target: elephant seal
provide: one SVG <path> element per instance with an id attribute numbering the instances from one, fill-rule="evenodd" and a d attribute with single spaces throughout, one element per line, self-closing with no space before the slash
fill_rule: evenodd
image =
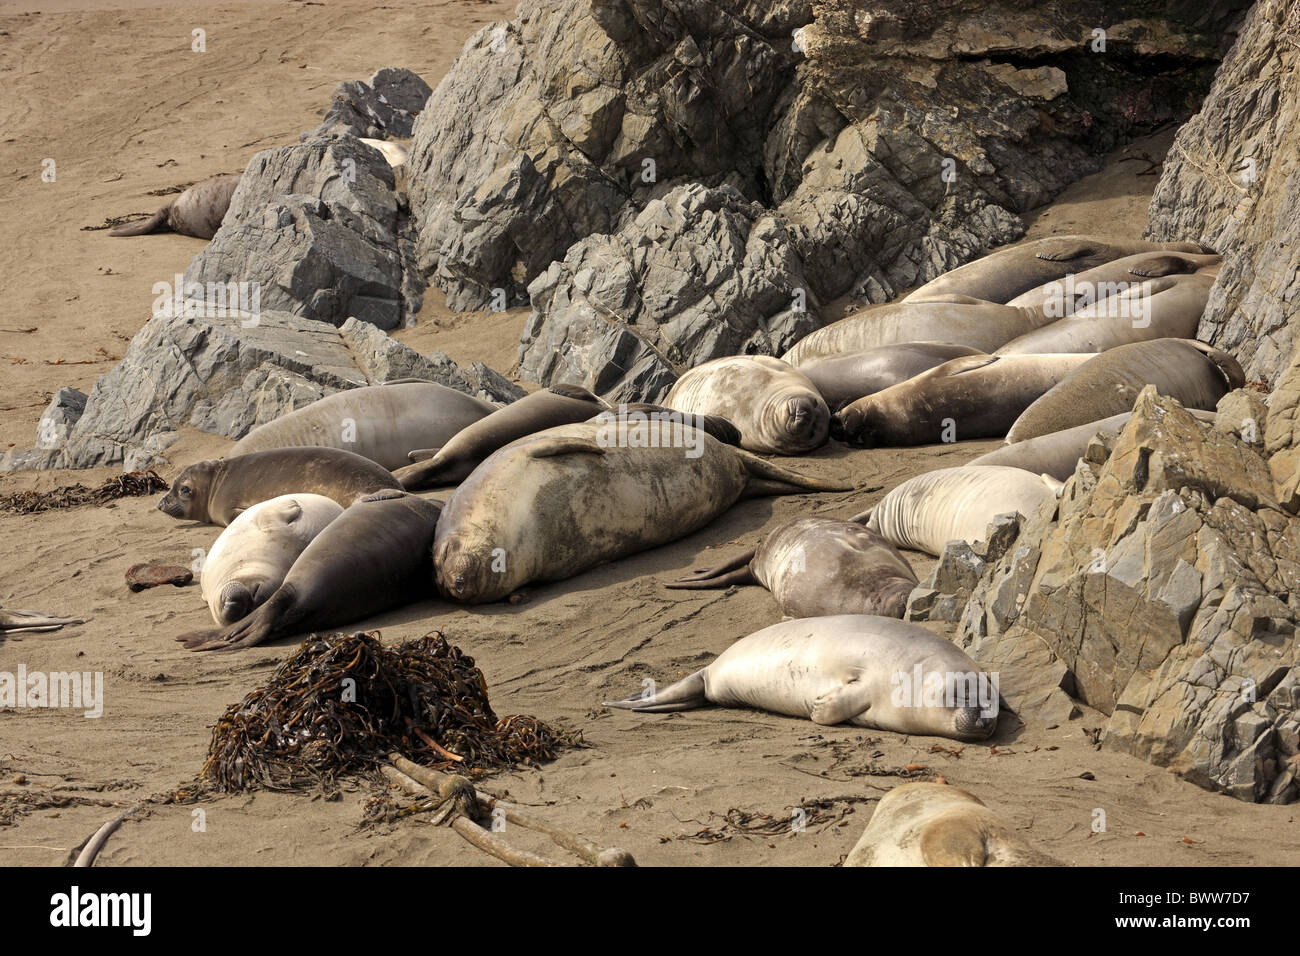
<path id="1" fill-rule="evenodd" d="M 1035 310 L 982 301 L 962 296 L 946 296 L 922 302 L 905 301 L 870 307 L 815 331 L 804 337 L 782 356 L 783 360 L 800 368 L 817 359 L 845 355 L 886 346 L 923 342 L 965 346 L 982 353 L 990 353 L 1007 342 L 1033 330 L 1048 321 Z"/>
<path id="2" fill-rule="evenodd" d="M 220 227 L 240 179 L 240 175 L 219 175 L 196 183 L 186 189 L 148 218 L 114 227 L 108 234 L 115 237 L 134 236 L 163 231 L 169 231 L 206 240 L 212 238 Z"/>
<path id="3" fill-rule="evenodd" d="M 0 608 L 0 633 L 34 632 L 58 630 L 64 626 L 85 623 L 85 619 L 50 616 L 38 611 Z"/>
<path id="4" fill-rule="evenodd" d="M 1002 249 L 941 275 L 910 293 L 904 301 L 922 301 L 937 295 L 957 294 L 1000 303 L 1007 303 L 1024 292 L 1072 273 L 1078 273 L 1120 258 L 1150 251 L 1169 251 L 1200 254 L 1205 251 L 1200 245 L 1186 242 L 1163 243 L 1081 235 L 1064 235 L 1045 238 Z"/>
<path id="5" fill-rule="evenodd" d="M 1130 411 L 1114 416 L 1000 447 L 968 462 L 971 466 L 994 465 L 1020 468 L 1036 474 L 1046 474 L 1063 483 L 1075 472 L 1079 459 L 1083 457 L 1093 436 L 1099 434 L 1109 437 L 1117 436 L 1133 415 Z M 1198 410 L 1188 410 L 1203 421 L 1214 421 L 1214 413 Z"/>
<path id="6" fill-rule="evenodd" d="M 813 383 L 787 363 L 768 356 L 731 356 L 710 361 L 689 370 L 674 383 L 664 400 L 665 406 L 682 412 L 717 415 L 733 423 L 740 431 L 742 447 L 752 452 L 785 455 L 798 455 L 819 448 L 828 438 L 830 412 Z"/>
<path id="7" fill-rule="evenodd" d="M 292 565 L 310 542 L 345 509 L 338 502 L 321 495 L 301 493 L 280 496 L 254 505 L 234 519 L 219 536 L 203 562 L 200 577 L 200 590 L 216 624 L 224 626 L 240 620 L 266 601 L 279 587 Z"/>
<path id="8" fill-rule="evenodd" d="M 1131 410 L 1138 394 L 1147 384 L 1154 385 L 1160 394 L 1178 399 L 1186 408 L 1212 410 L 1226 393 L 1245 384 L 1243 369 L 1230 354 L 1190 339 L 1165 338 L 1123 345 L 1096 355 L 1026 408 L 1007 433 L 1007 443 L 1015 443 Z"/>
<path id="9" fill-rule="evenodd" d="M 1021 336 L 1000 347 L 995 355 L 1011 355 L 1051 352 L 1100 352 L 1123 345 L 1160 338 L 1194 338 L 1215 280 L 1214 274 L 1197 272 L 1190 275 L 1168 276 L 1147 280 Z"/>
<path id="10" fill-rule="evenodd" d="M 191 650 L 229 650 L 254 646 L 270 639 L 348 624 L 429 595 L 430 547 L 443 503 L 391 489 L 359 498 L 312 540 L 293 564 L 279 588 L 263 605 L 238 622 L 222 629 L 188 632 L 175 638 Z"/>
<path id="11" fill-rule="evenodd" d="M 930 342 L 911 342 L 901 344 L 881 346 L 867 350 L 813 360 L 796 368 L 811 380 L 833 413 L 856 400 L 902 382 L 955 358 L 984 354 L 969 346 Z"/>
<path id="12" fill-rule="evenodd" d="M 459 391 L 431 382 L 404 381 L 396 383 L 348 389 L 335 393 L 253 429 L 230 451 L 232 457 L 269 449 L 308 445 L 340 448 L 354 452 L 391 470 L 408 465 L 411 450 L 442 446 L 463 429 L 496 411 L 498 407 Z"/>
<path id="13" fill-rule="evenodd" d="M 742 443 L 739 429 L 727 419 L 720 416 L 695 413 L 686 413 L 651 403 L 621 403 L 615 407 L 603 412 L 592 418 L 592 422 L 608 422 L 618 420 L 636 421 L 640 417 L 654 417 L 663 421 L 678 422 L 702 430 L 720 442 L 739 448 Z"/>
<path id="14" fill-rule="evenodd" d="M 863 833 L 842 865 L 855 867 L 886 866 L 966 867 L 1061 866 L 1060 862 L 1033 848 L 975 796 L 955 786 L 930 782 L 899 784 L 881 799 Z"/>
<path id="15" fill-rule="evenodd" d="M 993 519 L 1002 514 L 1017 512 L 1028 518 L 1045 502 L 1054 498 L 1060 492 L 1060 483 L 1018 468 L 970 465 L 926 472 L 898 485 L 871 509 L 853 518 L 898 547 L 940 556 L 949 541 L 962 540 L 971 544 L 984 538 Z"/>
<path id="16" fill-rule="evenodd" d="M 390 167 L 396 168 L 405 164 L 409 156 L 409 148 L 400 142 L 363 137 L 359 137 L 361 142 L 379 151 L 384 157 Z"/>
<path id="17" fill-rule="evenodd" d="M 862 614 L 901 618 L 911 591 L 919 582 L 909 563 L 892 544 L 855 522 L 807 516 L 782 523 L 765 536 L 759 547 L 713 569 L 703 569 L 666 586 L 672 589 L 707 589 L 759 583 L 773 594 L 785 617 L 816 617 L 840 614 Z"/>
<path id="18" fill-rule="evenodd" d="M 557 427 L 518 440 L 490 455 L 450 496 L 433 546 L 438 592 L 458 602 L 479 603 L 502 599 L 527 583 L 567 579 L 596 565 L 664 544 L 701 528 L 743 497 L 817 491 L 845 490 L 843 486 L 802 476 L 715 440 L 706 433 L 673 421 L 649 419 L 642 421 L 588 422 Z"/>
<path id="19" fill-rule="evenodd" d="M 996 727 L 999 702 L 995 679 L 981 673 L 979 666 L 956 646 L 919 625 L 872 615 L 839 615 L 783 621 L 736 641 L 708 666 L 658 692 L 605 703 L 609 707 L 649 712 L 690 710 L 711 703 L 723 706 L 745 706 L 808 719 L 823 726 L 844 723 L 880 730 L 972 740 L 987 738 Z"/>
<path id="20" fill-rule="evenodd" d="M 1214 254 L 1201 255 L 1185 253 L 1159 251 L 1141 253 L 1114 260 L 1076 274 L 1071 273 L 1030 290 L 1009 301 L 1008 305 L 1033 308 L 1041 313 L 1048 322 L 1066 317 L 1126 290 L 1136 283 L 1155 278 L 1192 275 L 1197 273 L 1216 274 L 1223 258 Z"/>
<path id="21" fill-rule="evenodd" d="M 454 435 L 439 449 L 410 451 L 410 458 L 418 463 L 395 469 L 394 475 L 408 491 L 455 484 L 464 479 L 475 467 L 496 450 L 524 436 L 556 426 L 588 420 L 608 407 L 606 403 L 581 386 L 557 385 L 530 394 L 470 424 Z M 427 460 L 416 461 L 427 454 Z"/>
<path id="22" fill-rule="evenodd" d="M 832 437 L 858 447 L 917 445 L 1005 435 L 1018 416 L 1033 402 L 1092 357 L 1085 354 L 1042 354 L 1007 356 L 974 355 L 951 360 L 909 380 L 853 402 L 836 413 L 831 424 Z"/>
<path id="23" fill-rule="evenodd" d="M 397 480 L 382 466 L 343 449 L 319 447 L 292 447 L 248 454 L 232 458 L 201 461 L 185 468 L 158 503 L 158 509 L 174 518 L 228 525 L 244 511 L 259 503 L 282 495 L 304 492 L 320 494 L 332 499 L 345 507 L 359 496 L 387 489 L 401 489 Z"/>

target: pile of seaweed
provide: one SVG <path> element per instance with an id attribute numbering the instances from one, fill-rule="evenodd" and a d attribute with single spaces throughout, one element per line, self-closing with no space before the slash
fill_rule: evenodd
<path id="1" fill-rule="evenodd" d="M 79 483 L 61 487 L 45 492 L 23 491 L 0 497 L 0 510 L 22 514 L 29 514 L 72 507 L 88 503 L 99 504 L 118 498 L 143 496 L 169 489 L 169 484 L 155 472 L 151 470 L 147 472 L 129 472 L 107 480 L 97 488 L 91 488 Z"/>
<path id="2" fill-rule="evenodd" d="M 283 791 L 335 790 L 340 776 L 372 774 L 394 750 L 419 764 L 478 778 L 494 770 L 553 759 L 563 748 L 581 745 L 581 736 L 522 715 L 498 718 L 489 704 L 486 681 L 472 659 L 437 632 L 388 648 L 379 643 L 379 632 L 314 635 L 278 667 L 268 683 L 228 709 L 215 726 L 207 760 L 201 773 L 217 790 L 234 791 L 255 788 Z"/>

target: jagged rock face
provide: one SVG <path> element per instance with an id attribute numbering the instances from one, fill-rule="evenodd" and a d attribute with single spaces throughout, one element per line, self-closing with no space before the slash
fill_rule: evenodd
<path id="1" fill-rule="evenodd" d="M 758 4 L 724 0 L 534 0 L 520 5 L 517 21 L 490 25 L 470 40 L 416 124 L 408 181 L 420 267 L 456 309 L 531 303 L 534 311 L 521 355 L 540 382 L 611 382 L 605 398 L 653 399 L 670 375 L 719 355 L 699 332 L 705 315 L 748 348 L 764 351 L 787 330 L 769 334 L 772 291 L 798 272 L 809 308 L 845 293 L 880 302 L 1022 234 L 1021 213 L 1096 166 L 1095 154 L 1186 109 L 1188 94 L 1204 90 L 1224 39 L 1224 16 L 1182 23 L 1157 12 L 1158 4 L 985 3 L 941 8 L 908 0 Z M 772 282 L 748 281 L 731 250 L 699 246 L 690 267 L 727 291 L 712 302 L 696 295 L 649 310 L 652 326 L 591 303 L 590 263 L 608 261 L 622 272 L 610 297 L 635 302 L 659 298 L 666 277 L 643 263 L 682 255 L 672 246 L 681 233 L 642 215 L 655 201 L 678 202 L 687 182 L 713 196 L 724 185 L 761 208 L 748 221 L 764 223 L 780 261 Z M 1093 28 L 1107 29 L 1107 52 L 1092 52 Z M 661 340 L 662 329 L 682 326 L 693 331 Z"/>
<path id="2" fill-rule="evenodd" d="M 1138 399 L 1133 417 L 1108 450 L 1093 446 L 1066 486 L 1056 514 L 1030 522 L 1004 558 L 985 573 L 966 606 L 959 640 L 987 669 L 1005 661 L 1000 686 L 1009 703 L 1027 718 L 1059 719 L 1069 713 L 1067 693 L 1109 716 L 1102 744 L 1170 767 L 1188 779 L 1250 801 L 1289 802 L 1300 797 L 1300 763 L 1296 739 L 1300 719 L 1300 521 L 1278 505 L 1269 464 L 1257 448 L 1226 427 L 1227 420 L 1254 406 L 1244 393 L 1224 398 L 1224 427 L 1204 425 L 1179 405 L 1148 387 Z"/>
<path id="3" fill-rule="evenodd" d="M 404 139 L 411 136 L 416 116 L 422 111 L 431 91 L 427 83 L 411 70 L 388 67 L 379 70 L 366 81 L 345 81 L 337 87 L 320 125 L 316 130 L 303 134 L 303 140 L 349 134 L 353 136 L 381 139 Z"/>
<path id="4" fill-rule="evenodd" d="M 0 471 L 27 468 L 87 467 L 122 462 L 128 471 L 164 462 L 163 451 L 175 440 L 177 428 L 187 426 L 237 439 L 256 426 L 342 389 L 412 377 L 437 382 L 492 401 L 511 401 L 522 392 L 483 366 L 463 371 L 441 352 L 427 358 L 397 342 L 372 325 L 352 318 L 339 327 L 280 312 L 263 312 L 252 325 L 249 317 L 204 318 L 201 314 L 186 316 L 183 309 L 178 316 L 156 316 L 134 337 L 121 363 L 95 383 L 79 416 L 64 435 L 52 440 L 39 434 L 36 449 L 12 451 L 0 463 Z"/>
<path id="5" fill-rule="evenodd" d="M 1300 108 L 1300 7 L 1289 0 L 1259 0 L 1251 11 L 1198 114 L 1178 131 L 1150 206 L 1147 238 L 1197 240 L 1223 254 L 1224 262 L 1201 320 L 1197 338 L 1234 353 L 1250 378 L 1273 384 L 1286 368 L 1296 339 L 1292 321 L 1300 305 Z"/>

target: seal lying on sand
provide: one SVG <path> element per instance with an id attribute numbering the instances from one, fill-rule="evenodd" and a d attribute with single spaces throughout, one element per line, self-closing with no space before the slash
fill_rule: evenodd
<path id="1" fill-rule="evenodd" d="M 500 600 L 530 582 L 563 580 L 604 562 L 646 550 L 684 536 L 706 525 L 742 497 L 845 489 L 840 485 L 805 477 L 721 443 L 703 431 L 658 419 L 642 421 L 588 422 L 557 427 L 518 440 L 490 456 L 450 495 L 433 548 L 438 591 L 453 600 L 472 603 Z"/>
<path id="2" fill-rule="evenodd" d="M 1051 281 L 1021 294 L 1009 301 L 1008 305 L 1033 308 L 1050 321 L 1070 316 L 1080 309 L 1087 308 L 1113 295 L 1123 292 L 1136 283 L 1155 278 L 1192 275 L 1199 272 L 1216 273 L 1223 257 L 1217 255 L 1156 251 L 1123 257 L 1082 272 Z"/>
<path id="3" fill-rule="evenodd" d="M 134 236 L 163 231 L 169 231 L 202 239 L 211 239 L 219 228 L 229 207 L 232 196 L 240 180 L 240 175 L 219 175 L 196 183 L 186 189 L 148 218 L 114 227 L 108 235 L 117 237 Z"/>
<path id="4" fill-rule="evenodd" d="M 1066 235 L 1041 239 L 1002 249 L 944 274 L 920 287 L 907 296 L 905 301 L 921 301 L 937 295 L 958 294 L 1005 304 L 1026 291 L 1073 273 L 1079 273 L 1119 258 L 1151 251 L 1169 251 L 1199 254 L 1205 251 L 1200 245 L 1187 242 L 1163 243 L 1081 235 Z"/>
<path id="5" fill-rule="evenodd" d="M 1061 866 L 1060 862 L 1034 849 L 975 796 L 957 787 L 931 782 L 918 782 L 898 785 L 881 799 L 861 837 L 844 862 L 844 866 L 955 866 L 968 867 L 991 866 Z"/>
<path id="6" fill-rule="evenodd" d="M 253 429 L 235 445 L 230 457 L 271 449 L 310 445 L 347 449 L 392 470 L 408 465 L 411 450 L 441 447 L 463 429 L 498 410 L 496 406 L 459 391 L 432 382 L 401 382 L 343 390 Z"/>
<path id="7" fill-rule="evenodd" d="M 84 619 L 54 617 L 41 612 L 0 607 L 0 632 L 8 633 L 57 630 L 64 626 L 84 623 Z"/>
<path id="8" fill-rule="evenodd" d="M 174 518 L 228 525 L 244 511 L 259 503 L 282 495 L 303 492 L 321 494 L 345 507 L 359 496 L 386 489 L 400 489 L 399 483 L 386 469 L 372 461 L 342 449 L 305 446 L 257 452 L 233 458 L 202 461 L 188 466 L 174 481 L 170 490 L 158 501 L 158 509 Z"/>
<path id="9" fill-rule="evenodd" d="M 902 483 L 892 490 L 873 508 L 853 518 L 898 547 L 940 555 L 948 541 L 963 540 L 970 544 L 984 539 L 990 522 L 998 515 L 1017 512 L 1031 518 L 1039 507 L 1060 492 L 1060 483 L 1018 468 L 969 465 L 926 472 Z"/>
<path id="10" fill-rule="evenodd" d="M 684 412 L 722 416 L 740 430 L 742 447 L 754 452 L 797 456 L 825 444 L 828 434 L 830 411 L 812 382 L 785 362 L 768 356 L 731 356 L 710 361 L 689 370 L 677 380 L 663 401 L 666 406 Z"/>
<path id="11" fill-rule="evenodd" d="M 910 379 L 930 369 L 956 358 L 984 353 L 968 346 L 929 342 L 913 342 L 883 346 L 857 352 L 817 359 L 800 366 L 796 369 L 810 379 L 833 413 L 853 401 Z"/>
<path id="12" fill-rule="evenodd" d="M 345 509 L 336 501 L 321 495 L 301 493 L 280 496 L 255 505 L 238 516 L 220 535 L 203 562 L 200 577 L 200 589 L 217 625 L 227 625 L 242 619 L 263 603 L 277 590 L 295 561 L 310 542 Z"/>
<path id="13" fill-rule="evenodd" d="M 920 302 L 905 301 L 870 307 L 815 331 L 801 339 L 781 358 L 798 368 L 820 358 L 845 355 L 885 346 L 924 342 L 966 346 L 979 352 L 990 353 L 1007 342 L 1050 321 L 1033 308 L 1020 308 L 953 295 Z"/>
<path id="14" fill-rule="evenodd" d="M 887 731 L 973 740 L 987 738 L 996 727 L 999 701 L 995 683 L 980 672 L 979 666 L 956 646 L 916 624 L 879 616 L 841 615 L 784 621 L 738 640 L 708 666 L 660 691 L 608 703 L 604 706 L 647 712 L 684 711 L 712 703 L 724 706 L 745 706 L 808 719 L 823 726 L 844 723 Z"/>
<path id="15" fill-rule="evenodd" d="M 395 469 L 394 475 L 408 491 L 456 484 L 472 472 L 475 467 L 496 450 L 522 437 L 556 426 L 588 420 L 608 407 L 604 401 L 579 386 L 561 384 L 537 391 L 481 418 L 459 431 L 442 448 L 410 451 L 410 459 L 418 463 Z"/>
<path id="16" fill-rule="evenodd" d="M 271 639 L 345 625 L 381 612 L 429 596 L 430 559 L 429 552 L 442 503 L 397 491 L 384 491 L 358 499 L 316 537 L 293 564 L 280 587 L 262 606 L 240 621 L 224 629 L 189 632 L 176 637 L 190 650 L 228 650 L 252 646 Z"/>
<path id="17" fill-rule="evenodd" d="M 1226 393 L 1245 384 L 1243 369 L 1230 354 L 1194 340 L 1166 338 L 1120 346 L 1096 355 L 1026 408 L 1007 433 L 1007 442 L 1013 443 L 1059 431 L 1131 410 L 1139 393 L 1147 384 L 1154 385 L 1160 394 L 1178 399 L 1187 409 L 1213 410 Z"/>
<path id="18" fill-rule="evenodd" d="M 759 583 L 774 595 L 783 614 L 790 617 L 814 617 L 842 614 L 862 614 L 901 618 L 910 592 L 919 582 L 909 563 L 891 543 L 859 524 L 837 519 L 806 517 L 783 522 L 766 535 L 759 547 L 715 568 L 700 570 L 666 586 L 675 589 L 707 589 Z"/>
<path id="19" fill-rule="evenodd" d="M 907 381 L 855 401 L 835 414 L 830 431 L 834 438 L 861 447 L 913 445 L 989 437 L 1003 436 L 1027 407 L 1091 358 L 1086 354 L 1039 354 L 1007 356 L 976 355 L 953 359 Z"/>

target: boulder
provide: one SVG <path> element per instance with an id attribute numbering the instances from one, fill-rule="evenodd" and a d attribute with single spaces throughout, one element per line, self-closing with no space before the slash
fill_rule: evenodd
<path id="1" fill-rule="evenodd" d="M 303 140 L 343 135 L 380 139 L 404 139 L 411 136 L 415 119 L 423 109 L 432 90 L 421 77 L 407 69 L 386 67 L 379 70 L 366 81 L 345 81 L 336 88 L 319 128 L 301 135 Z"/>

